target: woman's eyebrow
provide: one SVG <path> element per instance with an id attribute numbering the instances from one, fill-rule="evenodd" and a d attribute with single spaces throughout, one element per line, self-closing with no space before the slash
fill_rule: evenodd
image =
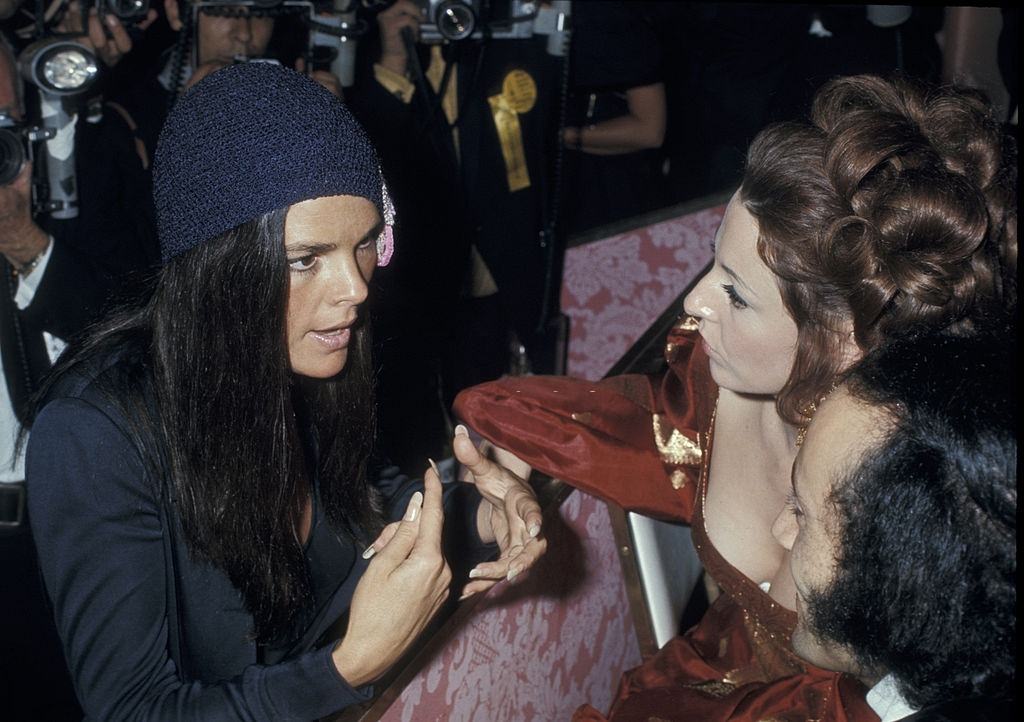
<path id="1" fill-rule="evenodd" d="M 290 253 L 322 254 L 330 252 L 337 248 L 337 243 L 318 243 L 312 242 L 308 243 L 298 242 L 297 243 L 286 245 L 285 250 Z"/>
<path id="2" fill-rule="evenodd" d="M 742 279 L 738 274 L 725 264 L 720 264 L 725 273 L 736 282 L 735 283 L 741 286 L 751 295 L 755 297 L 759 295 L 753 288 Z"/>
<path id="3" fill-rule="evenodd" d="M 320 254 L 328 253 L 338 248 L 338 243 L 330 242 L 306 242 L 298 241 L 291 244 L 286 244 L 285 248 L 286 252 L 295 253 Z M 366 232 L 359 240 L 356 245 L 359 245 L 368 240 L 378 238 L 384 227 L 384 222 L 381 220 Z"/>

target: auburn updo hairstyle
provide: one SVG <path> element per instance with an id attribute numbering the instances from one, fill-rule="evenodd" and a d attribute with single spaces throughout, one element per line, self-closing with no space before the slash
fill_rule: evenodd
<path id="1" fill-rule="evenodd" d="M 809 405 L 825 394 L 847 363 L 843 340 L 852 331 L 857 347 L 867 353 L 885 339 L 933 328 L 964 330 L 1015 305 L 1016 239 L 1016 145 L 996 119 L 987 100 L 977 91 L 951 87 L 931 88 L 905 78 L 889 80 L 867 75 L 838 78 L 824 85 L 815 96 L 810 124 L 782 123 L 769 126 L 756 137 L 749 150 L 739 197 L 758 223 L 758 253 L 777 277 L 783 300 L 799 330 L 794 366 L 776 401 L 782 417 L 796 424 L 806 423 Z"/>

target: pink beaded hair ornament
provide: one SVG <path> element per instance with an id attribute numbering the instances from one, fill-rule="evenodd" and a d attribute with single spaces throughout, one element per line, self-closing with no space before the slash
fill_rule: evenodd
<path id="1" fill-rule="evenodd" d="M 376 239 L 377 261 L 377 267 L 387 266 L 394 253 L 394 237 L 395 209 L 386 185 L 382 181 L 382 200 L 384 220 L 384 229 Z"/>

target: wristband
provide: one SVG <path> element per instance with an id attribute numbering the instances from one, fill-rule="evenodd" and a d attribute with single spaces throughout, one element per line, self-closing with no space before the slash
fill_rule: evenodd
<path id="1" fill-rule="evenodd" d="M 23 277 L 27 276 L 38 267 L 42 260 L 49 250 L 53 242 L 52 236 L 48 237 L 46 246 L 32 258 L 23 264 L 15 264 L 12 259 L 10 262 L 12 267 L 13 275 Z"/>

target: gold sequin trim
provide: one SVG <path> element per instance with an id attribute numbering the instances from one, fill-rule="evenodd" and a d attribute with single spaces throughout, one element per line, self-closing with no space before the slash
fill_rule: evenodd
<path id="1" fill-rule="evenodd" d="M 702 459 L 702 451 L 699 442 L 695 442 L 684 435 L 677 429 L 673 428 L 670 435 L 665 439 L 662 420 L 659 414 L 652 414 L 652 421 L 655 444 L 664 462 L 672 465 L 699 466 Z"/>
<path id="2" fill-rule="evenodd" d="M 704 682 L 694 684 L 686 685 L 685 686 L 699 691 L 716 698 L 724 697 L 730 694 L 736 689 L 737 685 L 726 681 L 709 680 Z"/>

